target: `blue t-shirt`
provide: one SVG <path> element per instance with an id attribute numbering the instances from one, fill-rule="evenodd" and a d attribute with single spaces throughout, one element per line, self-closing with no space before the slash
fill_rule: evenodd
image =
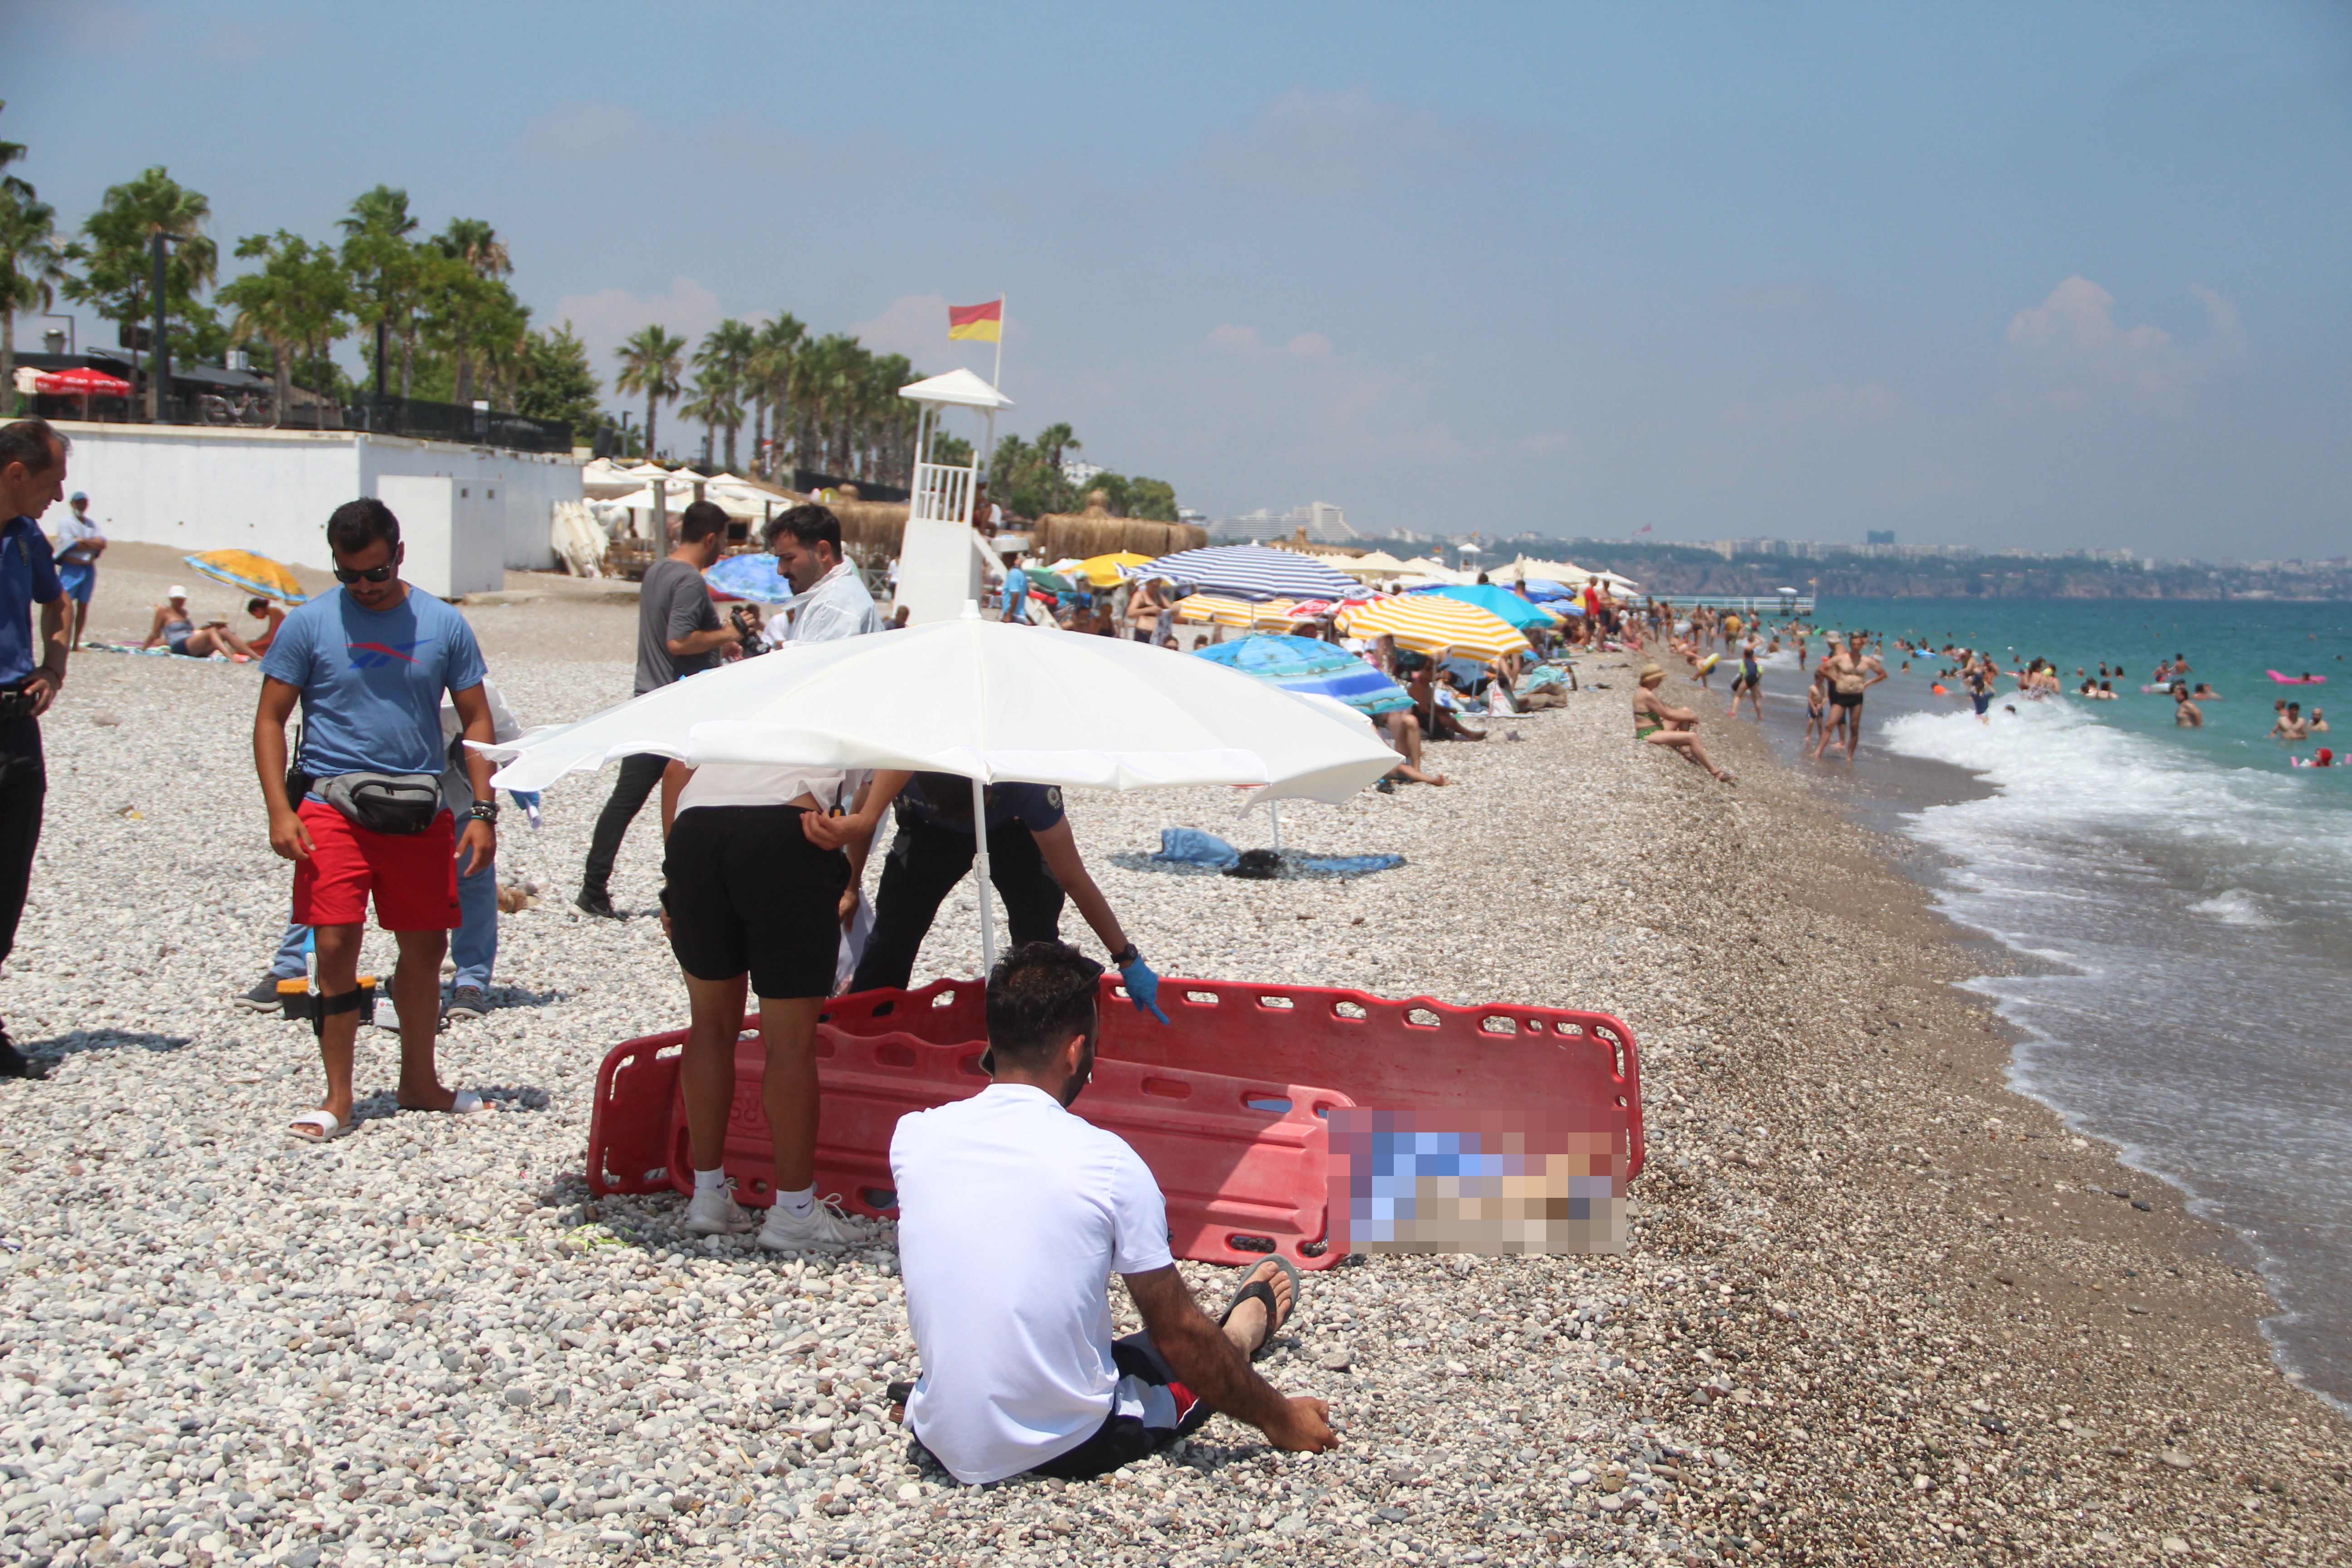
<path id="1" fill-rule="evenodd" d="M 30 605 L 54 602 L 61 592 L 50 544 L 33 520 L 19 515 L 0 530 L 0 683 L 12 684 L 29 675 L 38 663 Z"/>
<path id="2" fill-rule="evenodd" d="M 297 768 L 320 779 L 353 772 L 439 775 L 446 764 L 440 718 L 441 695 L 480 686 L 486 668 L 468 623 L 451 606 L 411 584 L 400 605 L 382 612 L 367 610 L 339 588 L 298 607 L 286 616 L 262 662 L 263 674 L 300 689 L 303 728 Z"/>
<path id="3" fill-rule="evenodd" d="M 991 832 L 1013 822 L 1034 833 L 1049 828 L 1063 820 L 1065 815 L 1060 787 L 1035 784 L 1006 783 L 985 786 L 986 819 Z M 940 813 L 929 796 L 925 781 L 919 777 L 909 780 L 899 796 L 918 821 L 959 832 L 971 833 L 970 780 L 957 777 L 954 784 L 964 810 L 952 816 Z"/>

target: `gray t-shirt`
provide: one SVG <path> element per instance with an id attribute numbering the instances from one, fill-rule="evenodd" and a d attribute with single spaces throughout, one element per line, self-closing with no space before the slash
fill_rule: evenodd
<path id="1" fill-rule="evenodd" d="M 667 641 L 693 632 L 717 629 L 720 624 L 702 574 L 687 563 L 665 557 L 647 571 L 641 584 L 639 630 L 635 690 L 638 696 L 710 668 L 718 656 L 716 650 L 676 659 L 667 651 Z"/>

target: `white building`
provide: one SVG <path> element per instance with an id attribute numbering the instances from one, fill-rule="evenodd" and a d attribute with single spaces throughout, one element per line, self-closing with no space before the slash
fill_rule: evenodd
<path id="1" fill-rule="evenodd" d="M 57 427 L 71 440 L 68 492 L 88 492 L 92 512 L 110 539 L 163 544 L 189 552 L 246 549 L 293 564 L 331 569 L 323 527 L 336 507 L 363 496 L 383 500 L 402 521 L 406 579 L 444 598 L 502 588 L 506 569 L 547 570 L 559 564 L 551 537 L 554 504 L 583 500 L 580 460 L 572 457 L 362 433 L 59 421 Z"/>
<path id="2" fill-rule="evenodd" d="M 1343 508 L 1332 503 L 1313 501 L 1277 514 L 1268 508 L 1218 522 L 1212 531 L 1215 537 L 1233 540 L 1291 539 L 1303 528 L 1309 542 L 1328 543 L 1345 543 L 1360 536 L 1346 521 Z"/>

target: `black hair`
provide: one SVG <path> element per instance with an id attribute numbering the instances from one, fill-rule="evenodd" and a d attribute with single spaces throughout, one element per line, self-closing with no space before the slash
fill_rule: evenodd
<path id="1" fill-rule="evenodd" d="M 268 598 L 263 596 L 255 596 L 248 599 L 246 605 L 247 613 L 258 615 L 266 613 L 269 602 Z"/>
<path id="2" fill-rule="evenodd" d="M 723 509 L 709 500 L 698 500 L 688 505 L 682 513 L 679 532 L 681 542 L 687 543 L 698 542 L 716 532 L 721 532 L 727 528 L 729 520 Z"/>
<path id="3" fill-rule="evenodd" d="M 326 530 L 331 549 L 339 555 L 357 554 L 379 538 L 396 552 L 400 542 L 400 525 L 390 508 L 375 498 L 362 498 L 341 504 L 331 516 Z"/>
<path id="4" fill-rule="evenodd" d="M 12 463 L 23 463 L 30 476 L 46 473 L 69 449 L 69 441 L 44 419 L 29 418 L 0 426 L 0 470 Z"/>
<path id="5" fill-rule="evenodd" d="M 823 542 L 830 544 L 837 558 L 842 552 L 842 539 L 839 520 L 827 507 L 812 503 L 796 506 L 774 517 L 767 527 L 766 541 L 772 552 L 778 536 L 788 531 L 803 547 Z"/>
<path id="6" fill-rule="evenodd" d="M 1097 1000 L 1102 966 L 1059 941 L 1036 941 L 1015 945 L 998 962 L 987 983 L 985 1007 L 990 1048 L 999 1061 L 1034 1069 L 1076 1034 L 1093 1037 L 1097 1024 Z"/>

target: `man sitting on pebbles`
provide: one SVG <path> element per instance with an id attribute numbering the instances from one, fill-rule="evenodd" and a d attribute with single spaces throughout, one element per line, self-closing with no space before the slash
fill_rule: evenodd
<path id="1" fill-rule="evenodd" d="M 1093 1072 L 1100 967 L 1058 942 L 1016 945 L 990 975 L 985 999 L 992 1086 L 971 1099 L 900 1118 L 889 1152 L 899 1207 L 898 1250 L 910 1322 L 923 1372 L 916 1384 L 892 1386 L 915 1436 L 961 1481 L 976 1485 L 1027 1473 L 1074 1480 L 1096 1478 L 1168 1446 L 1221 1411 L 1258 1427 L 1277 1448 L 1317 1453 L 1337 1445 L 1322 1399 L 1285 1397 L 1249 1366 L 1292 1312 L 1297 1275 L 1286 1262 L 1271 1258 L 1253 1271 L 1217 1323 L 1203 1315 L 1171 1261 L 1164 1200 L 1145 1163 L 1123 1140 L 1068 1112 Z M 1119 1272 L 1145 1330 L 1113 1342 L 1107 1293 L 1111 1272 Z"/>

